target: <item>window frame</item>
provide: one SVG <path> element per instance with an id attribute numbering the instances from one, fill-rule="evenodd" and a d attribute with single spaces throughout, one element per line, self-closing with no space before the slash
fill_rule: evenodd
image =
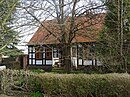
<path id="1" fill-rule="evenodd" d="M 46 60 L 52 60 L 52 48 L 46 48 L 46 55 L 45 53 Z"/>
<path id="2" fill-rule="evenodd" d="M 41 47 L 36 47 L 35 54 L 35 59 L 38 60 L 42 60 L 43 58 L 43 48 Z"/>

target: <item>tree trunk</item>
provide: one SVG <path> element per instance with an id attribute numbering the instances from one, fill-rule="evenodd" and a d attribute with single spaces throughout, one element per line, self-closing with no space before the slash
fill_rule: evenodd
<path id="1" fill-rule="evenodd" d="M 0 64 L 2 64 L 2 54 L 0 54 Z"/>
<path id="2" fill-rule="evenodd" d="M 67 73 L 70 73 L 71 69 L 71 48 L 70 44 L 66 44 L 65 46 L 64 44 L 63 51 L 63 58 L 64 58 L 63 62 L 64 68 Z"/>

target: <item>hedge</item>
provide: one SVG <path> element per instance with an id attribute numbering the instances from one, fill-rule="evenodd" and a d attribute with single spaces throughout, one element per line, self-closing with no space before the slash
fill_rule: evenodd
<path id="1" fill-rule="evenodd" d="M 5 89 L 9 89 L 12 91 L 16 90 L 18 91 L 25 92 L 30 95 L 35 94 L 36 92 L 38 96 L 40 93 L 46 97 L 130 97 L 130 75 L 128 74 L 119 74 L 115 73 L 109 74 L 54 74 L 50 73 L 38 74 L 26 71 L 21 71 L 5 70 L 7 71 L 2 71 L 4 72 L 1 78 L 3 80 L 8 76 L 8 81 L 7 80 L 5 86 L 1 86 L 3 87 L 7 87 L 6 84 L 10 85 L 11 88 L 7 88 Z M 14 79 L 15 79 L 14 82 L 9 81 L 9 80 Z M 9 93 L 8 91 L 6 92 L 5 90 L 5 93 Z M 14 83 L 12 84 L 8 84 L 10 83 Z M 22 76 L 20 75 L 21 73 L 22 75 Z M 14 87 L 13 85 L 14 85 L 16 86 Z M 32 96 L 34 97 L 36 97 L 36 96 Z M 16 78 L 17 75 L 17 80 Z M 5 76 L 6 74 L 7 76 Z M 23 73 L 24 72 L 26 73 Z"/>
<path id="2" fill-rule="evenodd" d="M 30 83 L 39 83 L 40 88 L 39 92 L 40 91 L 47 95 L 47 97 L 83 97 L 130 97 L 130 76 L 127 74 L 106 74 L 102 75 L 96 74 L 91 75 L 81 74 L 68 74 L 70 75 L 64 74 L 41 74 L 43 75 L 38 74 L 40 75 L 35 75 L 35 76 L 32 82 Z"/>

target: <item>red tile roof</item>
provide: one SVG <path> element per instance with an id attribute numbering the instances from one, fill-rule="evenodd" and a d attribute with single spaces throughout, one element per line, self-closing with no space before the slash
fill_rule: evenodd
<path id="1" fill-rule="evenodd" d="M 99 35 L 99 33 L 101 30 L 103 26 L 103 22 L 104 20 L 105 14 L 96 14 L 94 18 L 90 17 L 90 18 L 83 16 L 75 18 L 75 22 L 74 24 L 76 29 L 73 30 L 79 29 L 74 33 L 76 33 L 74 39 L 73 38 L 72 42 L 94 42 L 98 39 Z M 28 45 L 36 45 L 49 44 L 53 44 L 60 43 L 57 38 L 61 38 L 59 37 L 64 33 L 62 33 L 60 28 L 56 20 L 48 20 L 44 22 L 43 21 L 43 26 L 39 27 L 38 29 L 33 36 L 29 42 Z M 68 33 L 70 30 L 70 23 L 69 19 L 71 17 L 68 17 L 67 19 L 66 17 L 65 28 L 65 33 L 66 31 L 68 36 L 69 33 Z M 48 32 L 50 31 L 51 33 Z"/>

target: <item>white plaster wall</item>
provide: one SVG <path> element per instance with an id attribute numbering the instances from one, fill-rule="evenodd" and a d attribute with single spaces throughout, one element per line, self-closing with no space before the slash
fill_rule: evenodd
<path id="1" fill-rule="evenodd" d="M 84 60 L 84 65 L 92 65 L 92 60 Z"/>
<path id="2" fill-rule="evenodd" d="M 72 57 L 71 60 L 71 61 L 74 67 L 75 65 L 77 68 L 77 58 L 76 57 Z"/>
<path id="3" fill-rule="evenodd" d="M 76 66 L 77 68 L 77 58 L 76 57 L 72 57 L 71 60 L 73 64 L 73 66 Z M 83 60 L 85 66 L 86 65 L 92 65 L 92 60 Z M 97 64 L 98 66 L 101 65 L 103 64 L 99 61 L 97 61 Z M 79 65 L 82 65 L 82 59 L 79 59 Z M 95 65 L 95 60 L 93 60 L 93 61 Z"/>

